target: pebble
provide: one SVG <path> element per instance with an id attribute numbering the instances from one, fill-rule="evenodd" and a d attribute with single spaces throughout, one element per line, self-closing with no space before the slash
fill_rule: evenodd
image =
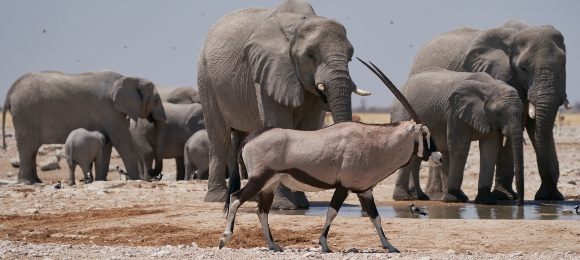
<path id="1" fill-rule="evenodd" d="M 162 251 L 159 251 L 155 253 L 151 254 L 151 257 L 166 257 L 171 255 L 172 253 L 170 251 L 164 250 L 160 250 Z"/>
<path id="2" fill-rule="evenodd" d="M 30 209 L 26 209 L 25 212 L 26 213 L 32 214 L 36 214 L 40 212 L 38 211 L 40 210 L 32 208 Z"/>

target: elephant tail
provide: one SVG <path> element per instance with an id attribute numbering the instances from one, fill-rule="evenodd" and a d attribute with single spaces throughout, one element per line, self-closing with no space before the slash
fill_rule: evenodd
<path id="1" fill-rule="evenodd" d="M 2 128 L 3 142 L 3 146 L 2 148 L 5 152 L 7 148 L 5 140 L 5 130 L 6 112 L 7 110 L 11 110 L 10 109 L 9 95 L 8 95 L 5 102 L 2 113 Z"/>

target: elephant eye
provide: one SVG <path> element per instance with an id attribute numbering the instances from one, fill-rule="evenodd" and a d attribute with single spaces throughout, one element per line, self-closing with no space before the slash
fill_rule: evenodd
<path id="1" fill-rule="evenodd" d="M 501 113 L 497 113 L 498 118 L 499 117 L 502 117 L 502 114 Z"/>
<path id="2" fill-rule="evenodd" d="M 314 54 L 310 53 L 307 54 L 310 59 L 314 60 Z"/>
<path id="3" fill-rule="evenodd" d="M 527 73 L 527 70 L 525 68 L 521 67 L 521 70 L 525 73 Z"/>

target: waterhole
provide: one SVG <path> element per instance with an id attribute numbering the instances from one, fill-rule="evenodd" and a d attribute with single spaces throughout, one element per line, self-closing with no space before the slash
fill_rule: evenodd
<path id="1" fill-rule="evenodd" d="M 575 206 L 580 205 L 580 201 L 559 201 L 555 202 L 543 201 L 526 201 L 524 206 L 518 207 L 516 201 L 499 201 L 497 205 L 481 205 L 470 203 L 448 203 L 425 201 L 413 201 L 409 202 L 394 202 L 390 205 L 385 205 L 377 206 L 379 213 L 382 218 L 419 218 L 423 219 L 427 218 L 432 219 L 514 219 L 537 220 L 580 220 L 580 216 L 575 213 Z M 271 210 L 269 214 L 295 215 L 316 216 L 326 216 L 328 206 L 328 202 L 311 202 L 311 206 L 309 209 L 287 210 Z M 348 204 L 344 204 L 339 211 L 338 216 L 349 217 L 369 217 L 366 213 L 362 211 L 360 205 Z M 409 203 L 414 203 L 417 207 L 426 212 L 429 216 L 416 216 L 411 213 L 409 207 Z M 574 214 L 567 214 L 562 212 L 567 209 L 571 210 Z M 255 213 L 249 210 L 245 213 Z"/>

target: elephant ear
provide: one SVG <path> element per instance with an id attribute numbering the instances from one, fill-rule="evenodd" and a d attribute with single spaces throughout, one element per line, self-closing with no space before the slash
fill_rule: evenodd
<path id="1" fill-rule="evenodd" d="M 490 122 L 487 117 L 485 109 L 485 101 L 486 97 L 481 90 L 486 87 L 482 82 L 471 80 L 465 80 L 460 82 L 449 98 L 449 101 L 451 109 L 459 118 L 467 123 L 476 130 L 481 133 L 488 133 L 490 129 Z"/>
<path id="2" fill-rule="evenodd" d="M 124 77 L 119 79 L 113 84 L 112 97 L 115 108 L 128 116 L 136 122 L 139 118 L 145 118 L 152 112 L 149 106 L 150 101 L 154 99 L 155 94 L 157 93 L 152 83 L 148 80 L 136 77 Z"/>
<path id="3" fill-rule="evenodd" d="M 464 71 L 473 72 L 486 72 L 494 78 L 509 83 L 512 78 L 517 76 L 516 72 L 512 69 L 510 61 L 510 45 L 513 35 L 516 33 L 518 29 L 512 28 L 496 28 L 483 31 L 473 40 L 466 50 L 466 56 L 464 60 L 463 66 Z"/>
<path id="4" fill-rule="evenodd" d="M 202 108 L 201 104 L 193 103 L 195 104 L 191 104 L 192 107 L 191 112 L 188 116 L 188 118 L 186 122 L 186 125 L 191 128 L 201 125 L 205 126 L 205 125 Z"/>
<path id="5" fill-rule="evenodd" d="M 291 107 L 295 107 L 301 105 L 304 100 L 304 89 L 297 75 L 291 55 L 292 42 L 295 35 L 296 28 L 306 17 L 302 15 L 289 13 L 280 13 L 266 20 L 252 33 L 244 47 L 243 54 L 243 61 L 247 63 L 251 72 L 255 83 L 259 84 L 261 88 L 267 95 L 280 104 Z"/>

